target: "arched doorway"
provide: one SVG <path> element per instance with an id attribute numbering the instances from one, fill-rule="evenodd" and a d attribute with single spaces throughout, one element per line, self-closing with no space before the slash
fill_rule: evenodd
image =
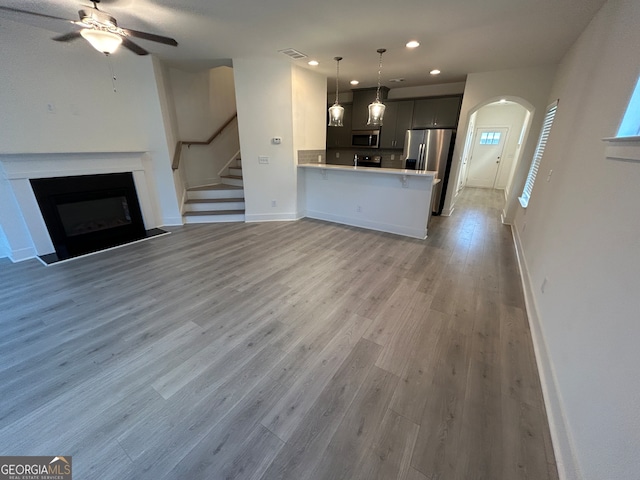
<path id="1" fill-rule="evenodd" d="M 456 192 L 459 192 L 467 186 L 503 190 L 505 200 L 509 196 L 516 167 L 522 156 L 522 148 L 527 135 L 533 110 L 532 106 L 522 99 L 514 97 L 502 97 L 491 99 L 479 105 L 470 112 L 463 153 L 456 183 Z"/>

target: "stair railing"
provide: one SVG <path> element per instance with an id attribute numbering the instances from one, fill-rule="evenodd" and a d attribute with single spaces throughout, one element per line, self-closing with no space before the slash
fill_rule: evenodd
<path id="1" fill-rule="evenodd" d="M 237 111 L 220 127 L 210 136 L 208 140 L 204 141 L 177 141 L 174 153 L 172 163 L 172 170 L 178 170 L 181 158 L 182 148 L 184 146 L 190 147 L 192 145 L 209 145 L 232 123 L 237 117 Z"/>

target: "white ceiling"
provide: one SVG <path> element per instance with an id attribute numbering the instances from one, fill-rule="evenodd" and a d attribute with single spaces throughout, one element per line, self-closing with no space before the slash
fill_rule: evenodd
<path id="1" fill-rule="evenodd" d="M 172 37 L 179 42 L 178 48 L 140 40 L 135 41 L 170 64 L 188 69 L 198 69 L 228 63 L 233 58 L 256 56 L 281 58 L 294 62 L 277 51 L 292 47 L 321 62 L 318 67 L 308 67 L 305 60 L 294 61 L 307 68 L 313 68 L 328 76 L 328 91 L 334 91 L 335 75 L 335 56 L 345 57 L 340 66 L 340 90 L 351 88 L 347 82 L 354 77 L 361 81 L 359 88 L 375 86 L 378 66 L 377 48 L 385 48 L 382 84 L 392 87 L 426 85 L 462 81 L 468 73 L 557 63 L 606 0 L 327 0 L 321 1 L 285 0 L 102 0 L 100 8 L 116 17 L 120 26 Z M 91 4 L 84 0 L 0 0 L 0 5 L 77 20 L 77 9 Z M 74 26 L 61 21 L 19 16 L 0 10 L 0 29 L 4 18 L 60 33 L 70 31 Z M 405 47 L 406 41 L 416 39 L 422 45 L 412 51 Z M 441 69 L 441 75 L 434 77 L 427 73 L 434 68 Z M 389 83 L 389 79 L 400 77 L 407 79 L 401 83 Z M 77 39 L 80 48 L 91 48 Z M 124 50 L 116 54 L 131 55 Z"/>

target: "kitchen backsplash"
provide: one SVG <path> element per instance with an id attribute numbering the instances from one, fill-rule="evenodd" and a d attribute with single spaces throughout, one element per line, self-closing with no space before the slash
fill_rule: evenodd
<path id="1" fill-rule="evenodd" d="M 326 163 L 338 165 L 353 165 L 354 161 L 354 155 L 357 153 L 359 157 L 368 156 L 372 157 L 376 155 L 381 156 L 381 168 L 394 168 L 399 169 L 403 168 L 403 160 L 402 151 L 396 150 L 374 149 L 328 149 L 326 153 Z M 392 155 L 395 156 L 393 160 L 391 159 Z M 337 153 L 339 157 L 336 156 Z"/>
<path id="2" fill-rule="evenodd" d="M 326 150 L 298 150 L 298 164 L 321 164 L 326 163 Z"/>

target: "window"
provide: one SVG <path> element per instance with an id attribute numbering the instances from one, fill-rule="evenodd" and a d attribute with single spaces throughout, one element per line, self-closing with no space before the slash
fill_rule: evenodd
<path id="1" fill-rule="evenodd" d="M 631 137 L 640 136 L 640 78 L 639 78 L 634 91 L 628 104 L 627 110 L 617 133 L 617 137 Z"/>
<path id="2" fill-rule="evenodd" d="M 485 132 L 481 134 L 480 143 L 482 145 L 496 145 L 500 143 L 501 132 Z"/>
<path id="3" fill-rule="evenodd" d="M 519 198 L 521 205 L 525 208 L 527 207 L 532 191 L 535 180 L 540 164 L 548 139 L 549 135 L 555 116 L 557 110 L 558 100 L 548 107 L 544 120 L 543 125 L 530 168 L 522 194 Z"/>

